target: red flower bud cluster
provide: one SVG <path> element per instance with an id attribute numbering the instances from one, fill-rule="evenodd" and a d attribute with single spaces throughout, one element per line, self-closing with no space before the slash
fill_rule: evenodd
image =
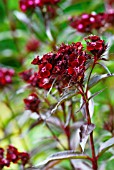
<path id="1" fill-rule="evenodd" d="M 20 9 L 24 12 L 25 12 L 29 9 L 34 9 L 36 7 L 40 7 L 42 9 L 45 5 L 48 9 L 46 10 L 51 13 L 52 8 L 50 7 L 57 4 L 60 0 L 21 0 L 19 1 L 20 7 Z M 50 12 L 49 9 L 49 8 L 51 8 Z"/>
<path id="2" fill-rule="evenodd" d="M 36 38 L 32 38 L 27 42 L 26 46 L 26 50 L 29 52 L 35 52 L 39 49 L 40 43 Z"/>
<path id="3" fill-rule="evenodd" d="M 30 156 L 27 152 L 20 152 L 14 147 L 15 146 L 9 145 L 6 151 L 6 155 L 4 152 L 5 152 L 3 148 L 0 148 L 0 169 L 4 168 L 4 166 L 5 166 L 9 167 L 11 162 L 16 163 L 18 163 L 18 161 L 21 161 L 22 165 L 24 166 L 29 162 Z"/>
<path id="4" fill-rule="evenodd" d="M 88 57 L 88 55 L 83 49 L 83 47 L 81 43 L 79 42 L 75 43 L 70 44 L 72 45 L 68 45 L 62 44 L 56 53 L 48 53 L 44 55 L 40 60 L 38 56 L 32 61 L 32 64 L 37 65 L 39 66 L 39 70 L 37 74 L 35 75 L 34 80 L 37 76 L 37 85 L 41 88 L 47 89 L 51 86 L 53 81 L 56 79 L 56 84 L 57 84 L 63 87 L 73 84 L 83 83 L 85 68 L 85 63 Z"/>
<path id="5" fill-rule="evenodd" d="M 26 82 L 28 82 L 33 73 L 33 70 L 31 69 L 24 71 L 19 74 L 22 79 Z"/>
<path id="6" fill-rule="evenodd" d="M 100 37 L 99 37 L 95 35 L 90 35 L 92 36 L 87 36 L 89 37 L 85 38 L 87 45 L 87 50 L 93 54 L 94 56 L 94 58 L 99 59 L 104 52 L 106 51 L 107 45 L 106 46 L 104 40 L 101 40 Z"/>
<path id="7" fill-rule="evenodd" d="M 13 77 L 15 72 L 14 71 L 13 69 L 4 68 L 0 68 L 0 88 L 8 85 L 12 83 L 12 77 Z"/>
<path id="8" fill-rule="evenodd" d="M 31 110 L 33 112 L 37 112 L 38 114 L 38 109 L 40 101 L 38 97 L 35 93 L 33 93 L 29 95 L 27 99 L 26 97 L 24 100 L 25 105 L 27 110 Z"/>
<path id="9" fill-rule="evenodd" d="M 75 28 L 78 31 L 82 33 L 92 33 L 93 30 L 95 30 L 99 31 L 101 28 L 106 27 L 111 24 L 114 24 L 114 11 L 110 13 L 102 13 L 94 14 L 96 13 L 90 14 L 82 14 L 79 16 L 74 17 L 70 18 L 70 23 L 71 27 Z"/>
<path id="10" fill-rule="evenodd" d="M 41 58 L 38 56 L 33 59 L 32 64 L 37 65 L 38 65 L 38 72 L 34 72 L 33 74 L 31 70 L 28 70 L 21 73 L 21 77 L 28 83 L 32 86 L 35 87 L 42 88 L 47 90 L 51 87 L 53 83 L 57 86 L 56 87 L 60 89 L 70 86 L 83 84 L 86 67 L 87 60 L 92 60 L 90 59 L 94 57 L 95 60 L 101 59 L 102 54 L 104 53 L 107 47 L 105 44 L 104 40 L 101 40 L 99 36 L 93 35 L 86 37 L 85 39 L 87 46 L 86 50 L 85 51 L 81 42 L 73 43 L 70 45 L 62 44 L 58 49 L 56 52 L 51 52 L 46 54 Z M 32 111 L 36 111 L 37 109 L 38 104 L 36 99 L 36 95 L 32 95 L 34 96 L 30 97 L 30 101 L 28 100 L 24 103 L 29 105 L 26 108 Z M 33 107 L 31 107 L 31 100 L 32 100 L 37 102 L 33 102 Z M 91 51 L 91 55 L 87 53 Z M 36 104 L 35 108 L 34 104 Z M 35 110 L 33 109 L 36 108 Z"/>

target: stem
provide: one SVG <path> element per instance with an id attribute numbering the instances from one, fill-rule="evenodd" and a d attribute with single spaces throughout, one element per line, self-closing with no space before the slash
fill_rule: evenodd
<path id="1" fill-rule="evenodd" d="M 93 137 L 93 132 L 91 132 L 90 135 L 90 143 L 92 155 L 92 166 L 93 170 L 97 170 L 98 168 L 97 162 L 97 158 L 95 152 L 94 142 Z M 87 122 L 89 126 L 91 124 L 91 120 L 89 110 L 89 104 L 87 98 L 87 93 L 86 95 L 86 99 L 85 97 L 83 97 L 85 104 L 86 110 Z"/>
<path id="2" fill-rule="evenodd" d="M 70 125 L 68 123 L 67 127 L 64 128 L 65 133 L 67 138 L 68 144 L 68 150 L 71 150 L 70 139 L 70 133 L 71 135 L 70 130 Z M 71 160 L 69 160 L 70 162 L 70 164 L 72 168 L 72 170 L 75 170 L 75 168 Z M 70 122 L 69 121 L 69 123 L 70 123 Z"/>
<path id="3" fill-rule="evenodd" d="M 65 102 L 64 102 L 60 105 L 62 106 L 63 114 L 64 123 L 66 123 L 66 117 L 65 106 Z"/>

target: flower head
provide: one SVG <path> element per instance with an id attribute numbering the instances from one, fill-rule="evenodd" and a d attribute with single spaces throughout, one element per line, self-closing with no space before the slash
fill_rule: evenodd
<path id="1" fill-rule="evenodd" d="M 41 59 L 37 56 L 32 62 L 32 64 L 37 65 L 39 66 L 39 70 L 37 74 L 35 75 L 34 80 L 36 77 L 37 81 L 37 85 L 42 88 L 47 88 L 47 89 L 51 86 L 52 82 L 56 79 L 56 84 L 59 86 L 63 87 L 68 86 L 69 82 L 70 84 L 74 84 L 83 83 L 85 68 L 85 63 L 88 57 L 88 55 L 83 49 L 83 47 L 81 43 L 79 42 L 75 43 L 73 43 L 70 45 L 62 44 L 57 51 L 57 52 L 52 53 L 48 53 L 44 55 L 43 56 Z M 33 78 L 32 81 L 33 83 Z"/>
<path id="2" fill-rule="evenodd" d="M 40 101 L 38 97 L 35 93 L 33 93 L 29 95 L 28 98 L 24 99 L 24 104 L 25 102 L 26 109 L 31 110 L 33 112 L 37 112 L 38 114 L 38 108 Z"/>
<path id="3" fill-rule="evenodd" d="M 26 12 L 28 10 L 32 10 L 36 8 L 37 7 L 39 7 L 43 12 L 44 14 L 44 12 L 48 13 L 51 17 L 55 16 L 56 12 L 56 8 L 55 10 L 56 4 L 61 0 L 20 0 L 19 3 L 20 9 L 24 12 Z M 45 11 L 44 9 L 45 7 Z"/>
<path id="4" fill-rule="evenodd" d="M 31 69 L 24 71 L 20 73 L 19 74 L 22 79 L 26 82 L 28 82 L 33 73 L 33 70 Z"/>
<path id="5" fill-rule="evenodd" d="M 19 159 L 18 155 L 18 151 L 17 148 L 13 147 L 15 146 L 9 145 L 7 149 L 7 156 L 6 154 L 7 160 L 9 160 L 11 162 L 16 163 L 17 163 L 17 162 Z"/>
<path id="6" fill-rule="evenodd" d="M 22 164 L 24 167 L 29 161 L 30 157 L 29 153 L 25 152 L 19 152 L 17 148 L 11 145 L 9 145 L 6 151 L 6 154 L 4 154 L 4 149 L 2 148 L 0 148 L 0 169 L 2 169 L 6 166 L 9 167 L 11 162 L 15 163 L 19 163 L 18 162 L 20 159 Z"/>
<path id="7" fill-rule="evenodd" d="M 39 49 L 40 43 L 36 38 L 32 38 L 27 42 L 26 46 L 26 50 L 29 52 L 35 52 Z"/>
<path id="8" fill-rule="evenodd" d="M 5 167 L 3 166 L 5 166 L 9 167 L 10 165 L 10 161 L 4 158 L 0 158 L 0 167 L 1 169 Z"/>
<path id="9" fill-rule="evenodd" d="M 75 17 L 75 16 L 70 18 L 70 25 L 79 32 L 84 33 L 92 33 L 94 30 L 99 31 L 105 29 L 103 28 L 108 28 L 106 27 L 110 25 L 108 24 L 113 25 L 114 23 L 114 10 L 109 11 L 111 12 L 103 13 L 97 13 L 99 14 L 93 13 L 89 14 L 85 13 Z"/>
<path id="10" fill-rule="evenodd" d="M 4 157 L 4 149 L 2 148 L 0 148 L 0 159 Z"/>
<path id="11" fill-rule="evenodd" d="M 14 75 L 14 70 L 12 69 L 10 69 L 2 67 L 1 69 L 0 67 L 0 87 L 3 87 L 8 85 L 12 83 L 12 78 Z"/>
<path id="12" fill-rule="evenodd" d="M 94 29 L 98 30 L 102 27 L 103 27 L 105 23 L 104 16 L 106 14 L 102 13 L 97 14 L 93 13 L 95 14 L 88 14 L 84 13 L 86 14 L 81 14 L 80 16 L 76 17 L 72 17 L 70 20 L 70 24 L 73 28 L 77 29 L 77 31 L 84 33 L 89 33 L 87 32 L 91 33 Z"/>
<path id="13" fill-rule="evenodd" d="M 101 40 L 100 37 L 99 37 L 95 35 L 90 35 L 92 36 L 89 36 L 85 38 L 87 45 L 87 50 L 93 54 L 95 58 L 96 57 L 98 60 L 102 55 L 106 50 L 107 46 L 107 44 L 106 46 L 104 40 Z"/>
<path id="14" fill-rule="evenodd" d="M 29 162 L 30 156 L 27 152 L 20 152 L 19 155 L 18 154 L 20 161 L 21 159 L 22 165 L 25 165 Z"/>

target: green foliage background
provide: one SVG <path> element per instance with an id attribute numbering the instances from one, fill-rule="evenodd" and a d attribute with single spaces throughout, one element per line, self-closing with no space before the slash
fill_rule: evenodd
<path id="1" fill-rule="evenodd" d="M 0 146 L 5 147 L 10 143 L 17 147 L 21 150 L 26 150 L 30 152 L 32 157 L 31 161 L 35 165 L 37 164 L 51 154 L 57 151 L 62 150 L 60 146 L 55 143 L 50 137 L 50 133 L 47 129 L 44 124 L 37 126 L 31 130 L 29 130 L 30 125 L 34 122 L 29 113 L 25 112 L 23 100 L 29 94 L 29 90 L 23 90 L 24 82 L 19 78 L 18 73 L 26 69 L 34 67 L 31 64 L 32 59 L 37 55 L 42 55 L 52 50 L 52 46 L 53 40 L 48 33 L 47 35 L 42 16 L 39 10 L 36 10 L 36 13 L 32 15 L 29 13 L 26 15 L 20 11 L 19 6 L 18 0 L 8 0 L 6 7 L 4 4 L 5 0 L 0 0 L 0 66 L 11 67 L 15 69 L 16 75 L 14 79 L 14 83 L 10 91 L 6 89 L 0 91 Z M 49 26 L 53 36 L 53 38 L 58 46 L 63 42 L 68 43 L 80 41 L 83 41 L 84 34 L 80 34 L 70 27 L 68 22 L 68 18 L 73 15 L 78 15 L 82 13 L 89 13 L 93 11 L 98 12 L 104 12 L 105 8 L 104 1 L 102 0 L 97 1 L 93 0 L 62 0 L 59 4 L 58 13 L 57 17 L 49 23 Z M 92 88 L 91 92 L 93 93 L 106 87 L 104 91 L 100 94 L 94 98 L 95 106 L 95 112 L 92 121 L 96 123 L 96 127 L 94 135 L 96 142 L 96 148 L 99 147 L 100 142 L 103 142 L 110 138 L 112 134 L 104 129 L 103 126 L 105 121 L 107 122 L 111 111 L 110 108 L 114 106 L 114 78 L 110 78 L 101 82 L 96 86 Z M 107 56 L 108 61 L 106 63 L 107 66 L 112 73 L 114 73 L 114 28 L 107 33 L 100 35 L 107 43 L 111 42 L 110 43 Z M 33 35 L 38 38 L 41 43 L 40 48 L 36 53 L 27 53 L 25 46 L 30 37 Z M 113 149 L 111 149 L 101 157 L 99 161 L 99 166 L 103 160 L 106 165 L 106 170 L 112 170 L 114 163 L 114 159 L 110 159 L 114 153 Z M 61 169 L 66 169 L 70 170 L 70 165 L 68 161 L 63 161 L 60 165 Z M 94 73 L 105 73 L 104 69 L 99 66 L 94 70 Z M 63 144 L 67 145 L 67 143 L 64 134 L 59 136 L 60 139 Z M 56 128 L 52 125 L 55 131 L 56 136 L 60 134 L 60 129 Z M 53 101 L 52 96 L 49 96 L 50 104 Z M 17 168 L 16 166 L 12 165 L 12 170 Z M 77 104 L 77 109 L 80 104 Z M 95 31 L 94 34 L 98 34 Z M 10 101 L 10 107 L 8 104 Z M 78 115 L 81 117 L 81 114 Z M 24 61 L 22 65 L 23 59 Z M 42 90 L 40 93 L 42 94 Z M 37 69 L 36 67 L 33 68 Z"/>

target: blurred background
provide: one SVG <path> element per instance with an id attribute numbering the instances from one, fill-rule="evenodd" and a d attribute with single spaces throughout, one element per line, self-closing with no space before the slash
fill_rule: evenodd
<path id="1" fill-rule="evenodd" d="M 34 123 L 37 118 L 37 116 L 33 114 L 28 110 L 25 109 L 25 105 L 23 99 L 30 95 L 31 89 L 27 88 L 27 84 L 21 79 L 20 74 L 23 71 L 30 69 L 37 70 L 37 66 L 32 65 L 31 62 L 37 55 L 41 56 L 46 53 L 57 49 L 62 42 L 69 43 L 81 41 L 85 45 L 83 38 L 88 35 L 93 34 L 99 35 L 108 45 L 106 54 L 104 55 L 107 61 L 104 61 L 111 73 L 114 73 L 114 19 L 112 14 L 112 23 L 105 27 L 98 29 L 93 29 L 90 31 L 81 31 L 77 28 L 73 28 L 70 24 L 72 16 L 79 18 L 83 14 L 98 13 L 114 13 L 114 1 L 106 0 L 108 1 L 101 0 L 97 1 L 93 0 L 61 0 L 54 8 L 54 12 L 51 8 L 49 15 L 47 9 L 41 9 L 38 7 L 33 10 L 32 8 L 26 11 L 23 11 L 19 0 L 0 0 L 0 68 L 13 69 L 15 72 L 11 83 L 7 86 L 0 84 L 0 147 L 6 148 L 7 145 L 11 144 L 18 148 L 21 151 L 28 151 L 31 155 L 31 161 L 34 166 L 51 154 L 62 149 L 51 137 L 50 131 L 46 128 L 45 123 L 40 124 L 34 127 Z M 99 140 L 104 141 L 108 139 L 112 136 L 114 136 L 114 78 L 110 78 L 105 80 L 105 79 L 96 86 L 92 88 L 91 93 L 93 93 L 104 88 L 103 92 L 94 98 L 94 102 L 95 112 L 92 120 L 96 125 L 95 133 L 96 143 L 99 144 Z M 99 164 L 107 157 L 106 170 L 112 170 L 114 165 L 114 159 L 110 161 L 110 157 L 114 154 L 112 150 L 110 152 L 99 160 Z M 58 135 L 61 141 L 65 145 L 67 145 L 65 137 L 61 132 L 60 129 L 55 128 L 55 134 Z M 69 170 L 70 168 L 70 163 L 64 160 L 59 166 L 59 168 Z M 99 66 L 95 68 L 94 73 L 106 73 L 105 69 L 99 65 Z M 49 102 L 53 105 L 56 101 L 53 96 L 49 95 L 48 98 Z M 21 169 L 19 165 L 14 165 L 12 164 L 10 168 L 15 169 Z M 42 97 L 45 92 L 39 89 L 39 93 Z M 81 113 L 77 118 L 78 120 L 82 120 Z M 78 109 L 79 103 L 74 107 Z M 2 70 L 0 70 L 0 77 L 1 79 Z M 9 169 L 6 166 L 4 169 Z"/>

